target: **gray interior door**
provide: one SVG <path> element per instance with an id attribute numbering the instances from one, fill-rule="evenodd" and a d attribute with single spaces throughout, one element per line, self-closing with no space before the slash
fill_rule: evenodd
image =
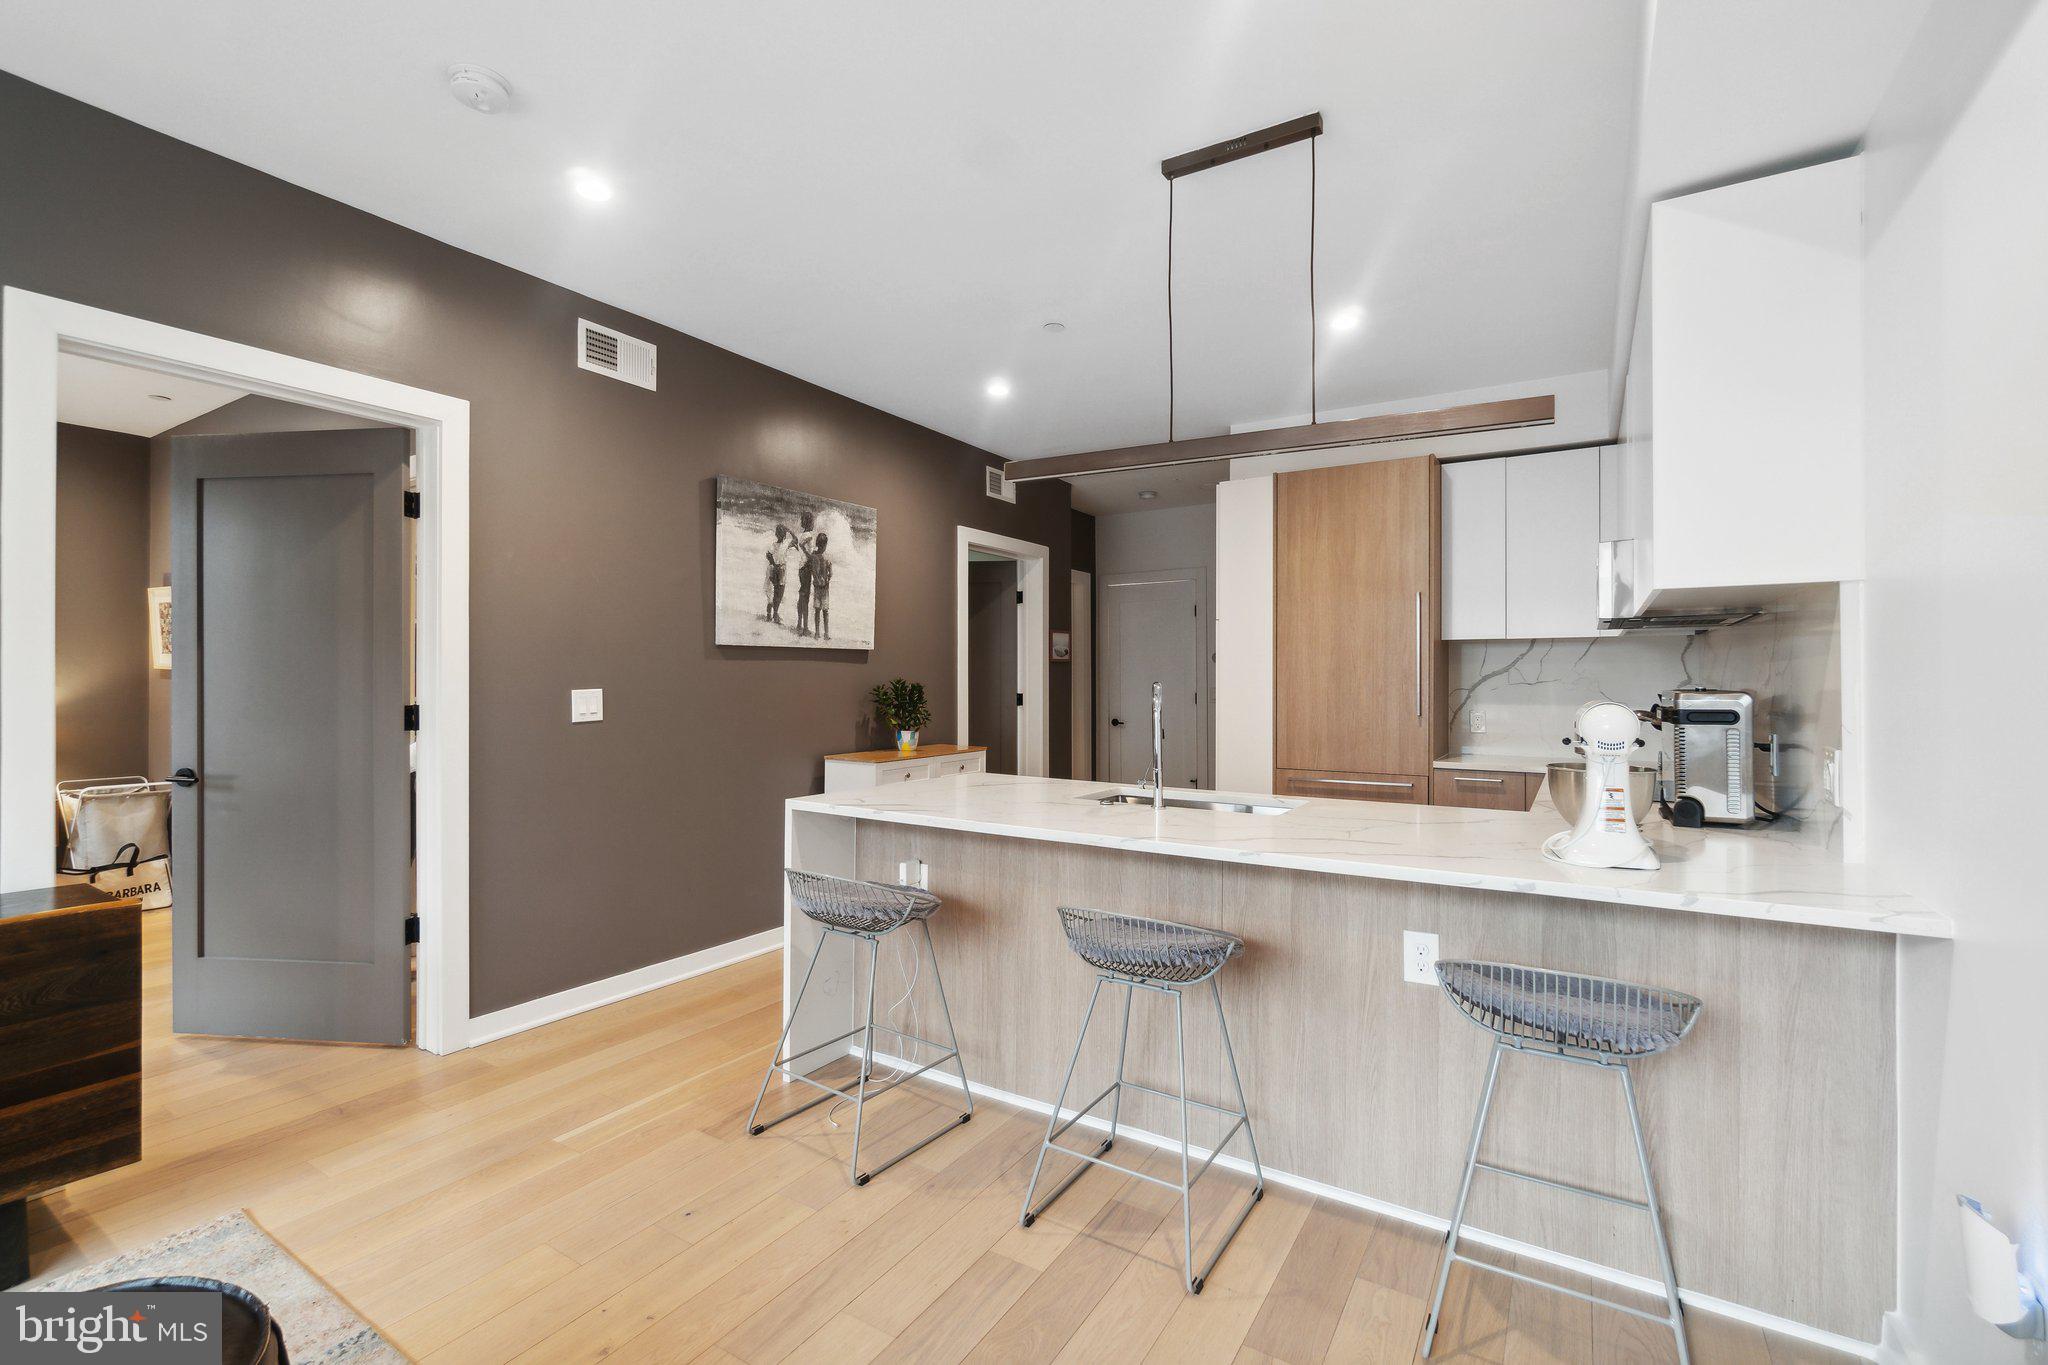
<path id="1" fill-rule="evenodd" d="M 1152 683 L 1162 683 L 1164 708 L 1163 781 L 1168 786 L 1203 788 L 1207 728 L 1205 686 L 1206 633 L 1201 610 L 1205 584 L 1200 569 L 1105 575 L 1098 587 L 1105 627 L 1100 635 L 1106 742 L 1098 749 L 1108 779 L 1121 785 L 1149 781 L 1152 765 Z"/>
<path id="2" fill-rule="evenodd" d="M 403 520 L 408 433 L 397 429 L 182 437 L 172 440 L 173 640 L 172 764 L 198 778 L 174 793 L 173 1028 L 181 1032 L 396 1044 L 409 1037 L 409 756 Z"/>

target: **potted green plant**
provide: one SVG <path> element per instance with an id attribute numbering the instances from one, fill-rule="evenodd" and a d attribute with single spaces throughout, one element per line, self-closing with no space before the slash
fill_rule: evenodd
<path id="1" fill-rule="evenodd" d="M 919 731 L 932 720 L 923 685 L 898 678 L 885 684 L 877 684 L 870 693 L 878 722 L 886 729 L 894 732 L 900 752 L 907 754 L 914 752 L 918 746 Z"/>

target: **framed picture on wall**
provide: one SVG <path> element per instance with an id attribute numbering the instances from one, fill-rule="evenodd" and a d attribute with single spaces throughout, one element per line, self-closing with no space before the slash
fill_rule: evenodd
<path id="1" fill-rule="evenodd" d="M 877 517 L 876 509 L 741 479 L 719 477 L 716 492 L 715 645 L 864 650 L 873 649 L 876 611 Z"/>
<path id="2" fill-rule="evenodd" d="M 149 638 L 148 642 L 150 667 L 168 671 L 172 666 L 172 589 L 168 586 L 146 588 Z"/>
<path id="3" fill-rule="evenodd" d="M 1051 632 L 1050 662 L 1071 662 L 1072 657 L 1070 632 L 1065 630 L 1055 630 Z"/>

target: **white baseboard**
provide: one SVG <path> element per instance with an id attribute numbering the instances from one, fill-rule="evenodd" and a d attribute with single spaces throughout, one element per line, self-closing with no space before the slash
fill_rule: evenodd
<path id="1" fill-rule="evenodd" d="M 1880 1360 L 1879 1345 L 1851 1338 L 1680 1287 L 1683 1305 L 1869 1360 Z M 1467 1240 L 1610 1284 L 1662 1298 L 1665 1290 L 1660 1281 L 1559 1253 L 1466 1224 L 1460 1242 Z M 1353 1192 L 1266 1166 L 1263 1175 L 1272 1183 L 1442 1233 L 1448 1232 L 1449 1219 Z M 973 1095 L 1049 1116 L 1054 1112 L 1050 1104 L 974 1082 L 968 1087 Z M 1119 1138 L 1128 1137 L 1154 1147 L 1179 1151 L 1179 1140 L 1120 1123 Z M 1223 1153 L 1214 1159 L 1217 1166 L 1250 1175 L 1250 1161 Z M 916 1064 L 876 1050 L 875 1061 L 892 1068 L 913 1069 Z M 938 1069 L 923 1076 L 958 1089 L 958 1080 Z M 1091 1115 L 1080 1120 L 1078 1126 L 1107 1131 L 1107 1121 Z M 1208 1159 L 1210 1151 L 1190 1145 L 1190 1153 Z M 858 1057 L 860 1048 L 849 1046 L 849 1052 Z"/>
<path id="2" fill-rule="evenodd" d="M 785 931 L 779 927 L 479 1016 L 471 1018 L 469 1046 L 479 1045 L 657 989 L 759 955 L 782 949 Z"/>

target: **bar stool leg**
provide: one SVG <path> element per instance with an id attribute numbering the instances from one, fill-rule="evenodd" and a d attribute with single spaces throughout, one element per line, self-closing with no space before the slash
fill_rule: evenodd
<path id="1" fill-rule="evenodd" d="M 1174 1000 L 1178 1090 L 1180 1102 L 1180 1177 L 1184 1247 L 1184 1280 L 1190 1293 L 1200 1293 L 1200 1285 L 1193 1268 L 1191 1198 L 1189 1174 L 1189 1105 L 1187 1095 L 1185 1042 L 1184 1035 L 1184 992 L 1176 989 L 1173 993 Z"/>
<path id="2" fill-rule="evenodd" d="M 954 1055 L 952 1061 L 960 1077 L 966 1108 L 959 1121 L 964 1123 L 971 1119 L 974 1107 L 973 1100 L 960 1052 L 959 1043 L 950 1012 L 927 920 L 918 920 L 923 931 L 924 943 L 933 968 L 932 977 L 942 1010 L 942 1015 L 948 1034 L 948 1043 Z"/>
<path id="3" fill-rule="evenodd" d="M 1126 981 L 1126 1002 L 1121 1031 L 1108 1137 L 1099 1148 L 1097 1156 L 1112 1148 L 1116 1136 L 1120 1113 L 1121 1088 L 1124 1082 L 1129 1028 L 1135 989 L 1135 984 Z"/>
<path id="4" fill-rule="evenodd" d="M 1440 1320 L 1440 1313 L 1475 1170 L 1504 1045 L 1495 1042 L 1468 1152 L 1468 1158 L 1446 1238 L 1444 1255 L 1437 1278 L 1432 1305 L 1422 1343 L 1422 1356 L 1428 1358 Z"/>
<path id="5" fill-rule="evenodd" d="M 1103 979 L 1098 976 L 1076 1045 L 1048 1120 L 1047 1133 L 1041 1145 L 1020 1213 L 1020 1225 L 1029 1228 L 1040 1211 L 1059 1197 L 1090 1166 L 1084 1161 L 1035 1209 L 1032 1203 L 1032 1197 L 1041 1174 L 1046 1154 L 1052 1147 L 1053 1136 L 1059 1125 L 1061 1113 L 1100 993 Z M 1096 1151 L 1099 1156 L 1108 1146 L 1107 1141 Z"/>
<path id="6" fill-rule="evenodd" d="M 1224 1050 L 1231 1072 L 1234 1087 L 1239 1097 L 1240 1110 L 1255 1172 L 1254 1202 L 1263 1197 L 1263 1169 L 1257 1150 L 1255 1137 L 1248 1113 L 1248 1104 L 1227 1026 L 1216 978 L 1212 975 L 1210 982 Z"/>
<path id="7" fill-rule="evenodd" d="M 826 941 L 831 937 L 831 932 L 821 932 L 795 1000 L 790 1009 L 789 1016 L 764 1075 L 748 1120 L 749 1135 L 758 1135 L 764 1131 L 766 1125 L 757 1124 L 758 1113 L 770 1080 L 781 1066 L 793 1059 L 783 1057 L 783 1049 L 786 1045 Z"/>
<path id="8" fill-rule="evenodd" d="M 1624 1061 L 1619 1068 L 1645 1192 L 1646 1209 L 1654 1232 L 1669 1310 L 1669 1321 L 1675 1337 L 1680 1365 L 1691 1365 L 1684 1323 L 1683 1308 L 1679 1298 L 1674 1268 L 1657 1198 L 1630 1067 Z"/>
<path id="9" fill-rule="evenodd" d="M 870 959 L 866 993 L 866 1014 L 863 1038 L 863 1052 L 855 1102 L 856 1109 L 849 1177 L 855 1186 L 865 1185 L 869 1177 L 859 1171 L 859 1160 L 865 1099 L 873 1068 L 875 1013 L 874 1009 L 875 987 L 879 953 L 879 940 L 869 937 Z"/>

